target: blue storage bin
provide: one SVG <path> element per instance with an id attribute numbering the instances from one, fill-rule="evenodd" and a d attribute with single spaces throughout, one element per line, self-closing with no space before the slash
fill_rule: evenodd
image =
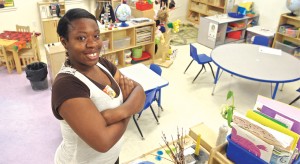
<path id="1" fill-rule="evenodd" d="M 232 141 L 231 139 L 231 135 L 229 135 L 227 136 L 228 144 L 226 154 L 228 159 L 229 159 L 233 162 L 237 164 L 266 164 L 268 163 L 264 161 L 240 146 Z"/>

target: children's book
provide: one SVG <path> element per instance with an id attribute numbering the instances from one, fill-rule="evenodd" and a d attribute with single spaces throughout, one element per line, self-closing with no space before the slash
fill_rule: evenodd
<path id="1" fill-rule="evenodd" d="M 251 110 L 248 110 L 246 114 L 246 118 L 247 117 L 265 126 L 273 129 L 280 132 L 285 134 L 293 138 L 293 140 L 290 146 L 290 149 L 284 149 L 288 151 L 290 150 L 294 150 L 296 148 L 299 138 L 299 134 L 296 133 L 287 128 L 285 128 L 270 120 L 256 113 Z"/>
<path id="2" fill-rule="evenodd" d="M 248 131 L 254 135 L 258 137 L 264 141 L 270 144 L 278 147 L 287 151 L 289 151 L 293 142 L 293 138 L 285 134 L 271 128 L 265 126 L 253 120 L 235 112 L 233 118 L 233 122 L 236 124 L 240 127 Z"/>
<path id="3" fill-rule="evenodd" d="M 300 109 L 295 107 L 278 101 L 262 96 L 259 95 L 257 98 L 256 104 L 255 105 L 254 110 L 258 110 L 263 113 L 271 117 L 284 123 L 288 126 L 288 128 L 300 135 Z M 297 146 L 298 149 L 300 149 L 300 141 L 298 141 Z"/>
<path id="4" fill-rule="evenodd" d="M 272 121 L 285 128 L 288 128 L 288 126 L 282 122 L 271 117 L 265 114 L 266 113 L 261 113 L 261 112 L 257 110 L 253 110 L 253 112 L 254 112 Z"/>
<path id="5" fill-rule="evenodd" d="M 273 151 L 271 159 L 270 164 L 290 164 L 292 160 L 293 151 L 287 151 L 281 150 L 275 147 Z"/>
<path id="6" fill-rule="evenodd" d="M 250 152 L 256 156 L 260 158 L 265 161 L 265 162 L 270 163 L 271 158 L 274 147 L 274 146 L 269 144 L 251 133 L 238 126 L 237 124 L 233 123 L 232 124 L 232 130 L 231 137 L 232 141 L 236 143 Z"/>

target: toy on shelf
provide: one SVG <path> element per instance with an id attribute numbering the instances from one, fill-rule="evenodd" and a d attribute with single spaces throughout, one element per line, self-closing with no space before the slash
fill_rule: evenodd
<path id="1" fill-rule="evenodd" d="M 173 22 L 169 23 L 168 22 L 169 15 L 169 11 L 168 0 L 161 0 L 160 3 L 160 9 L 157 13 L 156 17 L 156 21 L 157 29 L 155 33 L 155 38 L 156 48 L 155 52 L 156 54 L 156 58 L 155 63 L 161 66 L 165 67 L 169 67 L 173 62 L 173 60 L 170 60 L 175 58 L 176 53 L 173 53 L 172 49 L 170 47 L 170 33 L 172 28 L 174 33 L 175 32 L 179 32 L 179 28 L 180 20 L 177 20 Z M 175 7 L 175 2 L 173 1 L 172 0 L 173 8 Z M 156 1 L 156 4 L 158 4 L 158 1 Z"/>
<path id="2" fill-rule="evenodd" d="M 99 16 L 100 23 L 104 25 L 105 24 L 109 23 L 110 22 L 114 23 L 116 21 L 114 11 L 112 5 L 111 6 L 110 2 L 103 2 L 103 4 L 100 15 Z"/>
<path id="3" fill-rule="evenodd" d="M 152 9 L 153 8 L 153 4 L 152 0 L 139 0 L 139 1 L 135 3 L 136 7 L 136 9 L 141 11 L 148 10 Z"/>

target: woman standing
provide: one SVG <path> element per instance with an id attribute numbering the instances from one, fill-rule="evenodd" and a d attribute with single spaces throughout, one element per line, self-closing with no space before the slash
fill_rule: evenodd
<path id="1" fill-rule="evenodd" d="M 56 152 L 55 157 L 55 163 L 61 163 L 65 164 L 74 163 L 82 163 L 109 164 L 118 163 L 118 158 L 121 146 L 121 139 L 126 129 L 129 120 L 132 115 L 139 112 L 143 107 L 145 100 L 145 95 L 141 86 L 137 83 L 123 76 L 117 68 L 111 63 L 103 58 L 99 58 L 99 54 L 103 43 L 100 39 L 100 33 L 95 16 L 83 9 L 76 8 L 69 10 L 60 20 L 58 24 L 57 31 L 61 42 L 66 50 L 67 59 L 65 63 L 58 74 L 52 87 L 52 109 L 56 118 L 60 120 L 61 129 L 63 140 Z"/>

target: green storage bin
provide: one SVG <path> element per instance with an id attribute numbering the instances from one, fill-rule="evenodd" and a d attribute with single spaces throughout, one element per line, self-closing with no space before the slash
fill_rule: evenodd
<path id="1" fill-rule="evenodd" d="M 132 51 L 132 57 L 135 58 L 140 58 L 142 55 L 142 47 L 141 46 L 139 47 L 133 48 Z"/>

